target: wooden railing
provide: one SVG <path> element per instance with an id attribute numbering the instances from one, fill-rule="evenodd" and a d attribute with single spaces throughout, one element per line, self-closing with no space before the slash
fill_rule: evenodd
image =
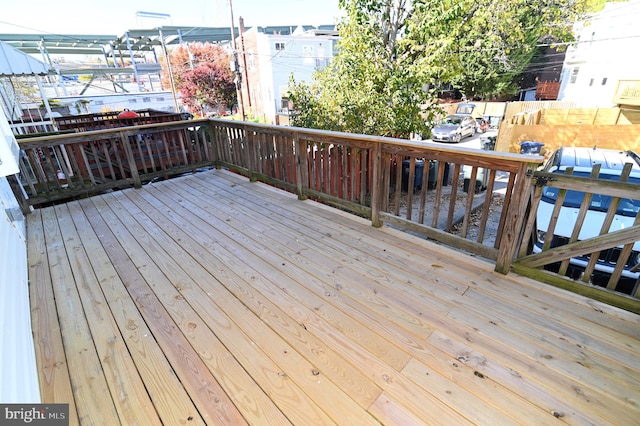
<path id="1" fill-rule="evenodd" d="M 518 258 L 511 267 L 519 273 L 530 276 L 540 281 L 552 283 L 582 294 L 600 299 L 636 312 L 640 312 L 640 277 L 640 255 L 637 243 L 640 239 L 640 213 L 637 209 L 640 191 L 640 184 L 627 182 L 631 167 L 625 167 L 619 181 L 598 178 L 600 165 L 595 164 L 590 178 L 571 175 L 572 169 L 568 168 L 565 175 L 538 171 L 534 172 L 534 186 L 532 193 L 530 213 L 523 232 L 524 238 L 518 253 Z M 537 220 L 537 213 L 545 188 L 559 188 L 547 229 L 540 229 L 541 233 L 537 242 L 539 253 L 531 253 L 537 237 L 536 228 L 542 226 Z M 585 194 L 579 207 L 575 206 L 575 224 L 572 229 L 556 230 L 567 190 L 577 191 Z M 606 196 L 608 204 L 607 210 L 597 214 L 597 222 L 585 223 L 592 201 Z M 612 231 L 612 224 L 615 220 L 621 202 L 627 204 L 626 213 L 635 217 L 629 217 L 630 226 L 616 225 L 622 229 Z M 579 235 L 585 235 L 586 226 L 598 230 L 598 236 L 579 239 Z M 597 264 L 611 269 L 604 274 L 598 271 Z M 575 267 L 570 259 L 578 259 L 584 266 Z M 620 299 L 619 294 L 631 295 L 632 300 Z M 565 280 L 564 275 L 574 276 L 575 280 Z M 612 292 L 601 292 L 602 287 Z M 562 237 L 557 234 L 566 235 L 570 237 Z M 599 202 L 595 205 L 605 205 Z"/>
<path id="2" fill-rule="evenodd" d="M 167 177 L 200 167 L 215 164 L 210 139 L 206 135 L 208 123 L 204 121 L 187 121 L 147 125 L 62 135 L 47 136 L 20 140 L 21 155 L 20 160 L 20 179 L 30 205 L 37 205 L 89 195 L 110 189 L 131 186 L 139 187 L 143 183 L 159 177 Z"/>
<path id="3" fill-rule="evenodd" d="M 496 261 L 496 270 L 506 273 L 520 241 L 533 171 L 542 162 L 542 157 L 486 151 L 432 143 L 297 128 L 257 125 L 221 120 L 212 120 L 212 131 L 219 164 L 246 175 L 253 180 L 261 180 L 297 193 L 300 198 L 309 197 L 369 218 L 376 227 L 384 222 Z M 494 197 L 495 181 L 499 174 L 503 179 L 502 188 L 503 196 Z M 487 229 L 496 222 L 496 229 L 490 233 Z"/>
<path id="4" fill-rule="evenodd" d="M 311 198 L 370 219 L 375 227 L 385 223 L 495 261 L 497 272 L 507 273 L 517 257 L 525 258 L 517 265 L 519 272 L 534 275 L 542 273 L 542 262 L 528 258 L 536 205 L 534 177 L 543 157 L 473 149 L 451 145 L 288 127 L 264 125 L 226 120 L 212 119 L 183 121 L 32 139 L 19 142 L 22 149 L 20 180 L 28 198 L 24 203 L 36 205 L 92 194 L 115 188 L 138 186 L 153 179 L 167 177 L 205 166 L 223 167 L 247 176 L 252 181 L 259 180 L 297 194 L 300 199 Z M 602 250 L 633 240 L 635 233 L 598 242 L 597 249 Z M 617 299 L 609 297 L 608 303 L 621 305 Z"/>
<path id="5" fill-rule="evenodd" d="M 182 114 L 178 113 L 169 113 L 161 111 L 149 110 L 136 110 L 137 117 L 119 118 L 119 111 L 67 116 L 56 118 L 56 124 L 59 130 L 63 131 L 68 130 L 72 130 L 78 132 L 82 132 L 116 128 L 128 126 L 138 126 L 148 124 L 155 124 L 169 122 L 179 121 L 184 119 Z"/>

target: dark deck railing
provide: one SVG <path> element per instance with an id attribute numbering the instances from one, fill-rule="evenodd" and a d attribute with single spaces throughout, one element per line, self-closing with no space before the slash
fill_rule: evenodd
<path id="1" fill-rule="evenodd" d="M 215 160 L 212 154 L 212 145 L 206 136 L 207 122 L 174 122 L 117 128 L 106 130 L 40 137 L 21 140 L 20 178 L 30 204 L 37 205 L 89 195 L 115 188 L 130 186 L 138 187 L 143 183 L 159 177 L 167 177 L 200 167 L 213 165 Z"/>
<path id="2" fill-rule="evenodd" d="M 259 180 L 295 193 L 300 199 L 311 198 L 371 219 L 373 226 L 380 226 L 383 222 L 495 261 L 497 272 L 508 273 L 515 258 L 527 256 L 535 210 L 534 177 L 543 157 L 480 150 L 448 145 L 353 134 L 213 119 L 181 121 L 30 139 L 20 142 L 22 151 L 20 180 L 27 197 L 23 204 L 39 205 L 129 186 L 137 186 L 154 179 L 168 177 L 207 166 L 224 167 L 247 176 L 252 181 Z M 638 300 L 608 292 L 606 301 L 632 310 Z M 524 261 L 519 270 L 539 272 L 544 265 Z"/>

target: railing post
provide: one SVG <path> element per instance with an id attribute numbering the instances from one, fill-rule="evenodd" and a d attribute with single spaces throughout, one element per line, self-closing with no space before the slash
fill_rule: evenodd
<path id="1" fill-rule="evenodd" d="M 17 174 L 7 176 L 7 180 L 12 191 L 15 197 L 22 212 L 25 216 L 31 213 L 31 207 L 27 199 L 24 189 L 20 183 Z"/>
<path id="2" fill-rule="evenodd" d="M 373 165 L 372 188 L 371 204 L 372 212 L 371 211 L 372 219 L 372 225 L 375 227 L 381 227 L 382 223 L 380 219 L 380 213 L 384 190 L 384 177 L 382 163 L 382 145 L 380 142 L 376 142 L 373 147 L 372 159 Z"/>
<path id="3" fill-rule="evenodd" d="M 302 200 L 306 199 L 305 189 L 308 189 L 309 179 L 309 159 L 307 143 L 300 138 L 298 133 L 294 131 L 293 136 L 296 152 L 296 183 L 298 199 Z"/>
<path id="4" fill-rule="evenodd" d="M 221 158 L 218 134 L 217 129 L 213 121 L 209 120 L 208 125 L 209 132 L 208 149 L 208 154 L 210 158 L 207 160 L 214 162 L 216 168 L 220 169 L 220 158 Z"/>
<path id="5" fill-rule="evenodd" d="M 533 172 L 538 163 L 522 163 L 519 169 L 511 200 L 509 204 L 507 213 L 504 218 L 505 224 L 499 247 L 498 255 L 496 261 L 495 271 L 504 274 L 508 273 L 524 232 L 528 206 L 530 199 L 530 191 L 533 179 Z"/>
<path id="6" fill-rule="evenodd" d="M 140 188 L 142 187 L 137 165 L 135 160 L 129 139 L 125 131 L 121 131 L 120 134 L 121 142 L 126 153 L 127 159 L 134 183 L 135 188 Z"/>
<path id="7" fill-rule="evenodd" d="M 256 182 L 257 180 L 256 174 L 257 168 L 256 166 L 257 162 L 257 152 L 254 134 L 253 130 L 248 130 L 246 124 L 243 127 L 244 136 L 246 143 L 246 149 L 244 150 L 245 160 L 245 164 L 247 165 L 247 169 L 248 175 L 250 182 Z"/>

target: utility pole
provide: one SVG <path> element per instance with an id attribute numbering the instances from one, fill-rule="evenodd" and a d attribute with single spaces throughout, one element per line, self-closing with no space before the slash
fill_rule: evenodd
<path id="1" fill-rule="evenodd" d="M 180 109 L 178 103 L 176 92 L 175 83 L 168 53 L 162 30 L 161 28 L 158 28 L 159 35 L 162 49 L 167 63 L 167 67 L 169 75 L 170 83 L 174 101 L 175 111 L 177 114 L 180 113 Z"/>
<path id="2" fill-rule="evenodd" d="M 234 71 L 236 76 L 234 80 L 236 88 L 238 100 L 239 107 L 243 121 L 246 121 L 246 118 L 244 109 L 242 91 L 241 87 L 242 79 L 242 74 L 239 68 L 237 47 L 235 34 L 234 27 L 234 18 L 233 11 L 232 0 L 229 0 L 230 11 L 231 15 L 231 26 L 230 24 L 232 46 L 233 52 L 233 56 L 232 71 Z"/>
<path id="3" fill-rule="evenodd" d="M 249 81 L 248 70 L 246 56 L 246 52 L 244 40 L 244 21 L 241 15 L 239 18 L 239 26 L 241 46 L 242 56 L 242 64 L 244 72 L 245 84 L 247 92 L 247 101 L 249 109 L 252 110 L 251 94 L 250 90 Z"/>

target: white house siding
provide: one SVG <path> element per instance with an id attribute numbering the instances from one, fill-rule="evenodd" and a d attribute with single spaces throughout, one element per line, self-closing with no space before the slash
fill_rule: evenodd
<path id="1" fill-rule="evenodd" d="M 577 105 L 585 107 L 607 107 L 613 105 L 613 97 L 619 80 L 640 80 L 640 57 L 637 53 L 640 40 L 640 0 L 634 0 L 627 2 L 607 3 L 602 11 L 595 14 L 587 20 L 576 25 L 577 44 L 568 48 L 563 67 L 559 100 L 575 101 Z"/>
<path id="2" fill-rule="evenodd" d="M 0 403 L 39 403 L 40 399 L 30 315 L 25 219 L 4 175 L 16 172 L 11 170 L 0 175 Z M 15 144 L 15 140 L 3 113 L 0 110 L 0 144 Z M 12 158 L 11 149 L 3 149 L 0 161 L 8 164 Z"/>
<path id="3" fill-rule="evenodd" d="M 281 99 L 286 96 L 291 75 L 298 81 L 310 81 L 314 72 L 329 61 L 333 57 L 335 37 L 330 35 L 317 35 L 313 31 L 305 33 L 299 29 L 291 35 L 271 35 L 258 32 L 256 27 L 244 33 L 245 51 L 247 55 L 247 64 L 248 84 L 251 95 L 252 108 L 255 116 L 264 117 L 268 123 L 275 123 L 275 116 L 281 112 Z"/>
<path id="4" fill-rule="evenodd" d="M 39 403 L 40 398 L 31 326 L 28 285 L 27 254 L 24 219 L 5 177 L 0 179 L 0 329 L 0 403 Z"/>

